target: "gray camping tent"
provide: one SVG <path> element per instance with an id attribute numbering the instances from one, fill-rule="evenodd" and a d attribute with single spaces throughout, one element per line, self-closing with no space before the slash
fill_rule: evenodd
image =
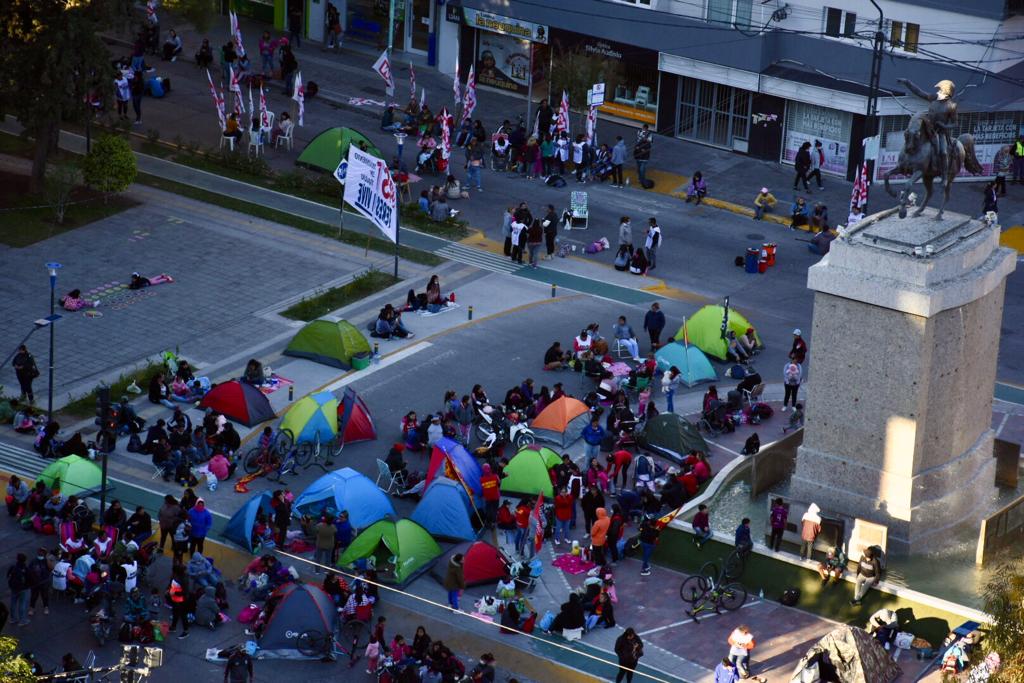
<path id="1" fill-rule="evenodd" d="M 290 583 L 281 587 L 274 592 L 272 599 L 277 598 L 277 605 L 265 627 L 259 643 L 262 656 L 291 659 L 304 657 L 298 650 L 297 643 L 299 635 L 306 631 L 317 631 L 324 634 L 333 632 L 334 623 L 337 618 L 336 608 L 330 597 L 319 587 L 312 584 Z"/>
<path id="2" fill-rule="evenodd" d="M 901 670 L 880 643 L 863 629 L 846 625 L 838 627 L 823 637 L 809 649 L 794 671 L 791 683 L 810 680 L 802 675 L 805 670 L 817 666 L 820 673 L 820 680 L 837 681 L 841 683 L 890 683 L 901 675 Z"/>

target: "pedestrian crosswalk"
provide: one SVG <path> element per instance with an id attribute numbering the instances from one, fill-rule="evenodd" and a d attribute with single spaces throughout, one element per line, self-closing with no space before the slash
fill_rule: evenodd
<path id="1" fill-rule="evenodd" d="M 0 470 L 7 471 L 33 480 L 50 462 L 43 459 L 36 452 L 5 443 L 0 442 Z"/>
<path id="2" fill-rule="evenodd" d="M 525 266 L 514 263 L 504 257 L 489 252 L 455 243 L 449 243 L 433 252 L 438 255 L 450 260 L 470 265 L 487 271 L 510 274 L 518 271 Z"/>

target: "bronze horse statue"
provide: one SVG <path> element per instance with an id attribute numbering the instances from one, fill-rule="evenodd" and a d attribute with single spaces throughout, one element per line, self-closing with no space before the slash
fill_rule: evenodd
<path id="1" fill-rule="evenodd" d="M 901 202 L 900 216 L 905 217 L 905 203 L 911 187 L 918 179 L 922 180 L 926 190 L 924 201 L 913 215 L 919 217 L 933 194 L 933 180 L 938 177 L 944 184 L 944 196 L 935 219 L 941 219 L 950 194 L 953 181 L 963 167 L 975 175 L 983 172 L 975 153 L 973 135 L 965 133 L 954 139 L 948 151 L 946 167 L 942 169 L 942 157 L 937 148 L 935 136 L 942 134 L 935 130 L 930 121 L 920 114 L 915 114 L 904 132 L 905 141 L 896 166 L 884 175 L 885 190 L 893 197 L 899 196 Z M 897 174 L 908 176 L 903 189 L 898 195 L 890 186 L 890 176 Z"/>

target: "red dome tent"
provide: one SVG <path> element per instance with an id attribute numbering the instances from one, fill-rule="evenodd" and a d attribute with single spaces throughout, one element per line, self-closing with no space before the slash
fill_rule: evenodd
<path id="1" fill-rule="evenodd" d="M 444 577 L 442 573 L 446 571 L 451 557 L 460 553 L 464 555 L 463 572 L 467 587 L 482 585 L 499 581 L 508 571 L 510 561 L 500 549 L 485 541 L 476 541 L 454 545 L 435 565 L 435 578 L 443 582 Z"/>
<path id="2" fill-rule="evenodd" d="M 346 388 L 344 394 L 339 402 L 337 411 L 338 419 L 338 432 L 342 437 L 342 443 L 346 444 L 369 440 L 375 440 L 377 436 L 371 415 L 364 401 L 350 388 Z"/>
<path id="3" fill-rule="evenodd" d="M 229 419 L 249 427 L 257 425 L 265 421 L 275 419 L 276 415 L 265 395 L 253 386 L 236 380 L 232 380 L 214 386 L 203 398 L 198 407 L 203 410 L 209 408 L 222 414 Z"/>

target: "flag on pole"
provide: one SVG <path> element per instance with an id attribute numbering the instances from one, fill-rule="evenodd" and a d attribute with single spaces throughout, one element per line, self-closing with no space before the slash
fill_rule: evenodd
<path id="1" fill-rule="evenodd" d="M 304 94 L 305 88 L 302 81 L 301 71 L 298 71 L 295 76 L 294 89 L 292 99 L 298 103 L 297 123 L 300 127 L 304 125 Z"/>
<path id="2" fill-rule="evenodd" d="M 239 57 L 245 56 L 246 53 L 243 45 L 241 32 L 237 15 L 234 11 L 229 12 L 231 34 L 236 47 L 236 51 Z"/>
<path id="3" fill-rule="evenodd" d="M 867 206 L 870 182 L 868 178 L 867 163 L 865 160 L 859 170 L 853 188 L 851 198 L 851 210 L 854 208 L 863 208 Z"/>
<path id="4" fill-rule="evenodd" d="M 425 86 L 421 90 L 421 95 L 419 103 L 420 110 L 422 111 L 426 103 L 426 99 Z"/>
<path id="5" fill-rule="evenodd" d="M 230 85 L 229 90 L 234 96 L 234 108 L 237 113 L 244 113 L 245 111 L 244 107 L 242 104 L 242 93 L 239 80 L 239 74 L 236 74 L 229 64 L 229 79 Z"/>
<path id="6" fill-rule="evenodd" d="M 255 114 L 256 110 L 253 103 L 253 95 L 251 85 L 251 81 L 248 86 L 248 94 L 249 112 Z"/>
<path id="7" fill-rule="evenodd" d="M 475 65 L 471 65 L 466 85 L 462 120 L 465 121 L 471 118 L 471 116 L 476 106 L 476 92 L 475 69 Z"/>
<path id="8" fill-rule="evenodd" d="M 441 154 L 443 159 L 447 160 L 450 158 L 451 150 L 450 116 L 446 107 L 442 107 L 439 117 L 441 120 Z"/>
<path id="9" fill-rule="evenodd" d="M 570 131 L 569 118 L 569 97 L 567 92 L 563 90 L 561 102 L 557 116 L 556 125 L 556 135 L 564 131 L 568 133 Z"/>
<path id="10" fill-rule="evenodd" d="M 456 58 L 455 71 L 453 81 L 454 106 L 457 108 L 461 102 L 461 95 L 460 72 L 458 58 Z"/>
<path id="11" fill-rule="evenodd" d="M 386 88 L 386 92 L 389 97 L 394 97 L 394 92 L 395 84 L 387 51 L 385 50 L 371 67 L 381 76 L 385 83 Z M 413 92 L 413 97 L 416 95 Z"/>
<path id="12" fill-rule="evenodd" d="M 660 531 L 666 527 L 681 513 L 683 506 L 682 506 L 670 512 L 656 520 L 654 523 L 655 528 Z"/>
<path id="13" fill-rule="evenodd" d="M 263 88 L 262 81 L 261 81 L 259 90 L 260 116 L 261 128 L 269 128 L 269 119 L 266 98 Z"/>
<path id="14" fill-rule="evenodd" d="M 214 102 L 218 117 L 221 130 L 224 131 L 226 124 L 226 120 L 224 108 L 224 100 L 222 94 L 219 93 L 213 81 L 208 69 L 206 69 L 210 88 L 210 92 Z"/>
<path id="15" fill-rule="evenodd" d="M 531 515 L 531 520 L 534 530 L 534 545 L 535 551 L 539 552 L 543 546 L 545 523 L 543 512 L 543 495 L 541 492 L 538 497 Z"/>
<path id="16" fill-rule="evenodd" d="M 415 99 L 416 95 L 416 81 L 414 68 L 412 63 L 410 60 L 409 65 L 410 94 L 410 99 Z"/>
<path id="17" fill-rule="evenodd" d="M 586 128 L 586 139 L 588 144 L 593 145 L 594 143 L 596 132 L 597 110 L 597 106 L 590 106 L 587 117 Z"/>

